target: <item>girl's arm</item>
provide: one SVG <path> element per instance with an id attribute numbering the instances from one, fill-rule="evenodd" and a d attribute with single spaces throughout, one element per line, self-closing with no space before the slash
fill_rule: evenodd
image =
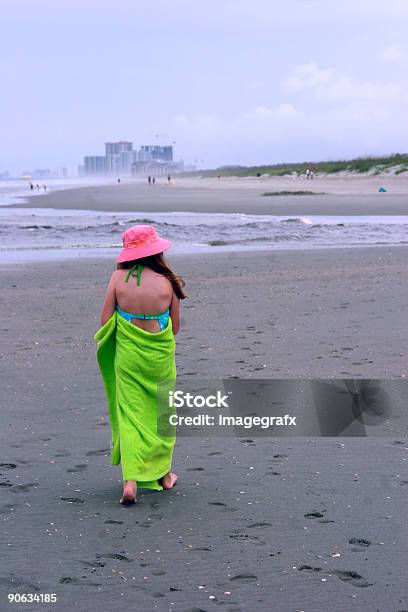
<path id="1" fill-rule="evenodd" d="M 174 335 L 178 333 L 180 329 L 180 301 L 174 293 L 172 299 L 170 306 L 170 316 L 172 320 L 172 327 Z"/>
<path id="2" fill-rule="evenodd" d="M 115 273 L 113 273 L 109 282 L 104 301 L 100 317 L 102 327 L 110 318 L 113 314 L 116 308 L 116 293 L 115 289 L 116 283 L 116 277 Z"/>

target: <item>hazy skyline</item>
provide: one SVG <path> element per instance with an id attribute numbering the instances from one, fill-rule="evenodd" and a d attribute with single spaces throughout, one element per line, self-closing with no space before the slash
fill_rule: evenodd
<path id="1" fill-rule="evenodd" d="M 407 31 L 408 1 L 392 0 L 385 4 L 380 0 L 344 0 L 340 5 L 319 0 L 289 0 L 283 4 L 274 1 L 208 0 L 204 3 L 123 0 L 115 4 L 104 0 L 12 0 L 2 0 L 0 11 L 0 115 L 1 129 L 0 170 L 15 173 L 28 169 L 66 165 L 73 171 L 85 155 L 104 154 L 104 141 L 131 140 L 135 145 L 175 142 L 176 157 L 204 168 L 233 163 L 250 164 L 326 159 L 407 151 L 408 123 Z"/>

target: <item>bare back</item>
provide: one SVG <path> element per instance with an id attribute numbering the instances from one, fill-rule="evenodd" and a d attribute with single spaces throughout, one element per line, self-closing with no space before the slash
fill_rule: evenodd
<path id="1" fill-rule="evenodd" d="M 140 285 L 137 284 L 137 273 L 132 273 L 126 283 L 125 280 L 129 271 L 125 269 L 115 270 L 115 289 L 116 301 L 120 308 L 128 313 L 141 314 L 157 314 L 162 313 L 171 306 L 173 295 L 173 290 L 170 282 L 166 278 L 147 267 L 143 267 L 140 280 Z M 157 320 L 146 320 L 134 318 L 132 323 L 144 330 L 153 333 L 161 330 Z"/>

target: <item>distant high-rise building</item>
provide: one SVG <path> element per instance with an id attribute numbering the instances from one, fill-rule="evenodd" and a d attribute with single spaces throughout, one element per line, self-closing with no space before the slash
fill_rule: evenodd
<path id="1" fill-rule="evenodd" d="M 84 156 L 84 176 L 101 176 L 106 174 L 106 158 L 103 156 Z"/>
<path id="2" fill-rule="evenodd" d="M 121 154 L 130 154 L 133 150 L 133 146 L 132 142 L 126 141 L 119 141 L 117 142 L 111 142 L 105 143 L 105 147 L 106 169 L 109 174 L 115 174 L 123 172 L 130 173 L 130 165 L 134 159 L 129 157 L 129 163 L 124 161 L 128 159 L 126 156 L 122 159 Z M 123 167 L 128 169 L 123 170 Z"/>
<path id="3" fill-rule="evenodd" d="M 105 153 L 106 157 L 128 151 L 132 151 L 133 147 L 132 142 L 126 141 L 119 141 L 115 142 L 105 143 Z"/>
<path id="4" fill-rule="evenodd" d="M 167 177 L 168 175 L 172 175 L 183 172 L 184 164 L 182 160 L 178 162 L 173 162 L 153 160 L 137 160 L 131 164 L 131 174 L 135 177 L 145 177 L 149 176 L 156 177 Z"/>
<path id="5" fill-rule="evenodd" d="M 173 162 L 173 146 L 169 145 L 142 145 L 139 150 L 133 150 L 133 143 L 129 141 L 105 142 L 105 156 L 85 156 L 84 163 L 78 170 L 79 175 L 84 176 L 92 176 L 113 175 L 117 177 L 124 176 L 142 176 L 147 172 L 154 176 L 162 176 L 183 171 L 183 161 Z"/>
<path id="6" fill-rule="evenodd" d="M 139 151 L 139 161 L 165 161 L 169 162 L 173 161 L 173 146 L 146 145 L 142 145 Z"/>
<path id="7" fill-rule="evenodd" d="M 128 151 L 124 151 L 114 156 L 116 161 L 116 173 L 118 173 L 129 176 L 131 173 L 131 165 L 137 158 L 137 152 L 132 150 Z"/>

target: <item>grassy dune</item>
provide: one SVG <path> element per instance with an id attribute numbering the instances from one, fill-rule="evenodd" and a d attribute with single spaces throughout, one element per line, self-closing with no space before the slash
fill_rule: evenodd
<path id="1" fill-rule="evenodd" d="M 294 173 L 301 174 L 305 172 L 306 168 L 313 168 L 316 172 L 326 174 L 333 174 L 342 171 L 347 171 L 357 173 L 363 173 L 372 172 L 376 175 L 395 167 L 395 175 L 408 170 L 408 154 L 392 154 L 394 155 L 379 157 L 369 157 L 346 160 L 315 162 L 306 161 L 299 163 L 284 163 L 271 165 L 253 166 L 248 167 L 244 166 L 225 166 L 214 169 L 198 171 L 193 173 L 189 173 L 189 175 L 213 176 L 254 176 L 266 174 L 274 176 L 281 176 Z"/>

